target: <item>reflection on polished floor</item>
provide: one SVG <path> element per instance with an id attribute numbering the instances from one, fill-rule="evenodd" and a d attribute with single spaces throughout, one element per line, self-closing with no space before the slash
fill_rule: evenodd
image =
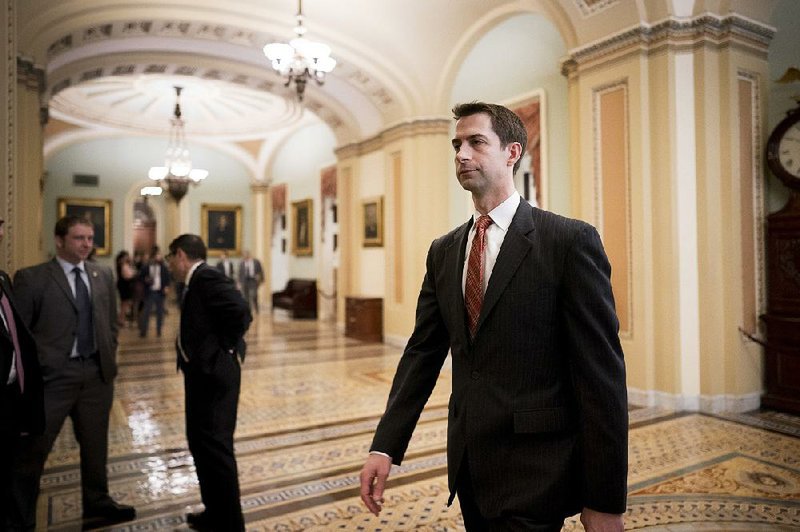
<path id="1" fill-rule="evenodd" d="M 344 337 L 332 324 L 313 321 L 291 321 L 282 314 L 261 314 L 250 329 L 236 436 L 244 512 L 249 530 L 384 530 L 463 530 L 457 504 L 447 508 L 445 447 L 449 370 L 445 369 L 417 428 L 404 465 L 393 472 L 384 512 L 379 519 L 368 514 L 358 498 L 358 474 L 384 403 L 401 350 L 391 346 L 364 343 Z M 768 411 L 726 416 L 684 414 L 654 409 L 631 409 L 629 500 L 626 528 L 665 531 L 712 530 L 800 530 L 800 418 Z M 175 371 L 174 341 L 178 311 L 171 307 L 162 338 L 138 339 L 134 327 L 122 330 L 115 404 L 112 414 L 110 472 L 112 495 L 118 501 L 136 506 L 139 518 L 113 530 L 185 530 L 184 513 L 199 506 L 199 493 L 184 435 L 182 378 Z M 38 522 L 51 530 L 79 530 L 81 507 L 77 448 L 69 428 L 65 427 L 50 457 L 42 483 Z M 565 523 L 565 531 L 582 529 L 574 517 Z"/>

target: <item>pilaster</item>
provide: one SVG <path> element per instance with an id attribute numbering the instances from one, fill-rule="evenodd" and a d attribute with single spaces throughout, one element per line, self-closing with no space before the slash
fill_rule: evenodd
<path id="1" fill-rule="evenodd" d="M 257 182 L 250 185 L 253 213 L 252 219 L 254 224 L 254 237 L 252 253 L 261 261 L 264 275 L 264 281 L 259 289 L 259 301 L 271 301 L 272 285 L 271 241 L 273 219 L 271 189 L 269 183 Z"/>
<path id="2" fill-rule="evenodd" d="M 761 387 L 760 353 L 742 342 L 737 328 L 752 324 L 764 277 L 758 271 L 763 214 L 760 147 L 764 134 L 757 129 L 763 110 L 757 94 L 763 94 L 767 71 L 767 52 L 773 29 L 743 16 L 707 13 L 696 17 L 674 18 L 632 28 L 603 40 L 571 51 L 561 70 L 569 80 L 574 169 L 573 184 L 573 215 L 593 223 L 600 232 L 612 263 L 612 279 L 622 326 L 620 334 L 628 365 L 628 382 L 632 403 L 705 411 L 756 408 Z"/>

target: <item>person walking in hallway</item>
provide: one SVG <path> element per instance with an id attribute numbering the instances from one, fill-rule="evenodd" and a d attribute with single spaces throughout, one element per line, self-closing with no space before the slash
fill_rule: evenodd
<path id="1" fill-rule="evenodd" d="M 523 123 L 512 111 L 499 105 L 476 102 L 455 106 L 456 130 L 452 140 L 458 183 L 471 194 L 476 211 L 468 222 L 432 242 L 417 306 L 415 327 L 399 363 L 386 406 L 361 473 L 361 498 L 372 513 L 380 514 L 391 465 L 401 463 L 418 418 L 435 385 L 448 350 L 452 357 L 452 393 L 449 406 L 447 455 L 450 503 L 457 494 L 467 531 L 560 530 L 566 517 L 579 512 L 587 531 L 622 532 L 627 490 L 627 399 L 624 361 L 610 280 L 610 267 L 598 234 L 592 226 L 531 207 L 514 189 L 513 177 L 525 152 L 527 134 Z"/>
<path id="2" fill-rule="evenodd" d="M 246 347 L 244 336 L 252 320 L 248 305 L 233 282 L 218 270 L 206 263 L 207 248 L 198 235 L 182 234 L 169 245 L 168 263 L 176 280 L 185 280 L 181 306 L 180 330 L 176 342 L 178 366 L 184 375 L 186 432 L 189 448 L 195 464 L 205 511 L 187 514 L 187 522 L 195 529 L 234 532 L 244 530 L 244 521 L 240 503 L 240 493 L 233 438 L 235 429 L 241 380 L 241 364 L 244 359 Z"/>
<path id="3" fill-rule="evenodd" d="M 11 529 L 34 530 L 40 479 L 45 462 L 67 416 L 71 418 L 75 435 L 80 447 L 80 463 L 83 516 L 94 524 L 124 522 L 135 518 L 135 508 L 114 501 L 109 494 L 107 471 L 109 417 L 113 399 L 113 383 L 116 375 L 117 325 L 116 292 L 111 269 L 86 260 L 93 246 L 94 228 L 86 219 L 75 216 L 67 216 L 58 220 L 55 226 L 56 257 L 44 263 L 19 270 L 14 279 L 16 304 L 21 317 L 35 338 L 44 381 L 45 433 L 23 448 L 21 459 L 14 471 L 13 488 L 20 520 L 12 524 Z"/>
<path id="4" fill-rule="evenodd" d="M 16 308 L 11 282 L 6 273 L 0 269 L 0 456 L 0 530 L 5 530 L 13 522 L 9 515 L 13 508 L 12 477 L 12 468 L 19 458 L 20 445 L 29 438 L 42 433 L 44 425 L 43 386 L 35 342 Z M 5 221 L 0 218 L 0 243 L 5 233 Z"/>
<path id="5" fill-rule="evenodd" d="M 222 253 L 219 260 L 216 265 L 217 269 L 223 273 L 227 277 L 231 279 L 235 279 L 234 270 L 234 264 L 232 260 L 228 257 L 227 253 L 223 252 Z"/>
<path id="6" fill-rule="evenodd" d="M 115 260 L 116 274 L 116 283 L 119 299 L 118 325 L 122 327 L 128 323 L 133 319 L 133 309 L 132 311 L 134 283 L 136 282 L 137 271 L 134 269 L 131 257 L 128 251 L 122 250 L 117 255 Z"/>
<path id="7" fill-rule="evenodd" d="M 239 284 L 246 300 L 255 314 L 259 314 L 258 293 L 258 289 L 264 278 L 261 262 L 252 256 L 248 250 L 244 250 L 242 260 L 239 265 Z"/>
<path id="8" fill-rule="evenodd" d="M 171 281 L 171 277 L 167 266 L 164 262 L 160 251 L 156 247 L 149 260 L 142 265 L 139 272 L 139 276 L 144 287 L 143 306 L 139 321 L 139 337 L 147 337 L 151 312 L 155 309 L 157 337 L 161 337 L 162 328 L 165 312 L 165 302 Z"/>

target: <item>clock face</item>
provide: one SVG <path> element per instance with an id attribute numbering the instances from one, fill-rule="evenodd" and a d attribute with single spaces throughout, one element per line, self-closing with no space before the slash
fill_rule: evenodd
<path id="1" fill-rule="evenodd" d="M 787 172 L 792 175 L 800 178 L 800 122 L 797 122 L 785 132 L 780 140 L 778 147 L 778 158 L 780 163 Z"/>
<path id="2" fill-rule="evenodd" d="M 768 139 L 766 153 L 767 164 L 771 171 L 789 188 L 800 191 L 800 105 L 798 107 L 788 112 L 786 117 L 776 127 Z"/>

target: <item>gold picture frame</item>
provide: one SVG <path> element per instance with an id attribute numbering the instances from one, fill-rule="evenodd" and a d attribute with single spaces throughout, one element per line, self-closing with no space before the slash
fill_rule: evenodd
<path id="1" fill-rule="evenodd" d="M 112 251 L 112 234 L 111 227 L 112 219 L 111 215 L 112 203 L 111 199 L 92 199 L 59 197 L 57 202 L 58 218 L 70 215 L 75 215 L 89 220 L 94 227 L 94 240 L 95 252 L 97 256 L 109 256 Z"/>
<path id="2" fill-rule="evenodd" d="M 362 202 L 362 225 L 363 247 L 383 247 L 383 196 L 378 197 L 365 199 Z"/>
<path id="3" fill-rule="evenodd" d="M 219 257 L 224 253 L 230 256 L 240 256 L 242 251 L 242 206 L 238 204 L 216 204 L 202 203 L 201 208 L 201 236 L 207 247 L 207 253 L 209 257 Z"/>
<path id="4" fill-rule="evenodd" d="M 313 255 L 313 199 L 300 200 L 292 203 L 292 253 L 297 256 L 308 256 Z"/>

